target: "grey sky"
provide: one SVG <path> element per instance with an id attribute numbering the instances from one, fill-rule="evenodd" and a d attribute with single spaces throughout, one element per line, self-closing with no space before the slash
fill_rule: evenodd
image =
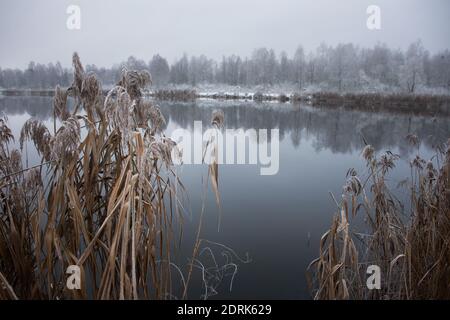
<path id="1" fill-rule="evenodd" d="M 352 42 L 362 46 L 371 46 L 378 42 L 385 42 L 391 47 L 406 48 L 409 43 L 421 38 L 426 48 L 433 52 L 450 47 L 450 1 L 446 0 L 234 0 L 120 0 L 116 1 L 106 0 L 0 0 L 0 67 L 15 67 L 24 68 L 30 60 L 43 63 L 60 61 L 64 66 L 69 66 L 72 51 L 79 51 L 83 63 L 109 66 L 124 60 L 131 54 L 148 62 L 153 54 L 159 53 L 171 61 L 185 53 L 197 55 L 203 54 L 216 59 L 229 54 L 249 55 L 255 48 L 263 46 L 276 49 L 277 53 L 285 49 L 291 55 L 300 43 L 308 50 L 315 49 L 322 41 L 333 45 L 339 42 Z M 366 8 L 372 4 L 381 6 L 382 31 L 369 31 L 366 27 Z M 81 31 L 71 31 L 66 28 L 66 9 L 71 3 L 81 7 Z"/>

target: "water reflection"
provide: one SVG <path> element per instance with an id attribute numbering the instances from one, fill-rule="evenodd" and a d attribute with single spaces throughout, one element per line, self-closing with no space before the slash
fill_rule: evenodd
<path id="1" fill-rule="evenodd" d="M 441 143 L 445 142 L 450 135 L 450 118 L 434 118 L 423 116 L 410 116 L 403 114 L 377 114 L 336 109 L 319 108 L 286 104 L 222 103 L 199 103 L 195 104 L 173 103 L 160 103 L 163 114 L 177 125 L 186 128 L 192 128 L 193 123 L 200 120 L 204 123 L 209 123 L 212 110 L 219 105 L 225 114 L 226 128 L 263 129 L 279 128 L 282 141 L 287 135 L 290 139 L 293 146 L 297 148 L 300 144 L 303 138 L 314 138 L 313 146 L 316 151 L 327 149 L 334 153 L 351 153 L 360 151 L 364 144 L 362 137 L 378 150 L 399 149 L 401 155 L 406 156 L 410 155 L 411 150 L 405 143 L 405 137 L 409 134 L 415 134 L 422 139 L 424 146 L 430 149 Z"/>
<path id="2" fill-rule="evenodd" d="M 450 119 L 445 117 L 437 118 L 399 114 L 377 114 L 344 110 L 339 108 L 320 108 L 287 104 L 256 104 L 249 102 L 201 102 L 194 103 L 158 102 L 165 117 L 176 126 L 191 129 L 195 120 L 209 123 L 213 108 L 219 107 L 224 111 L 226 128 L 263 129 L 279 128 L 281 140 L 288 136 L 294 147 L 298 147 L 303 138 L 315 137 L 313 145 L 316 151 L 327 149 L 334 153 L 352 153 L 360 150 L 363 145 L 362 137 L 378 150 L 399 149 L 402 156 L 408 156 L 411 150 L 407 146 L 404 138 L 411 133 L 416 134 L 427 148 L 431 149 L 443 142 L 450 136 Z M 52 97 L 0 97 L 0 111 L 8 115 L 20 115 L 27 114 L 42 120 L 49 119 L 52 115 Z"/>

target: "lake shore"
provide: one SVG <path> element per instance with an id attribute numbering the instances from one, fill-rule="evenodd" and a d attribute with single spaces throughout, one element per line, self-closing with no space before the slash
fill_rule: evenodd
<path id="1" fill-rule="evenodd" d="M 159 100 L 174 101 L 215 100 L 226 100 L 285 103 L 304 103 L 312 106 L 329 107 L 335 108 L 340 107 L 350 109 L 374 112 L 391 112 L 408 113 L 435 116 L 450 116 L 450 95 L 414 94 L 388 93 L 343 93 L 325 92 L 305 93 L 301 94 L 297 93 L 286 94 L 282 93 L 242 92 L 199 92 L 193 89 L 159 89 L 155 90 L 143 90 L 144 96 Z M 54 90 L 46 89 L 6 89 L 0 91 L 0 96 L 54 96 Z M 108 90 L 104 89 L 103 93 L 105 96 Z"/>

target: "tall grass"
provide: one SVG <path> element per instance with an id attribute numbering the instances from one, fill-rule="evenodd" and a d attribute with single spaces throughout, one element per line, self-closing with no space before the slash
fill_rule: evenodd
<path id="1" fill-rule="evenodd" d="M 22 152 L 8 147 L 14 139 L 4 117 L 0 121 L 0 299 L 57 299 L 80 298 L 111 299 L 164 299 L 173 295 L 173 270 L 178 271 L 172 260 L 173 250 L 177 247 L 175 230 L 180 226 L 182 206 L 180 199 L 183 188 L 172 165 L 170 153 L 177 146 L 161 132 L 165 120 L 159 108 L 141 98 L 141 89 L 151 83 L 150 75 L 145 72 L 124 70 L 120 82 L 105 97 L 95 74 L 85 72 L 76 52 L 73 57 L 74 77 L 72 86 L 66 90 L 56 87 L 54 101 L 54 114 L 62 125 L 49 129 L 37 119 L 26 121 L 21 133 L 20 142 L 23 148 L 29 140 L 33 142 L 41 158 L 41 164 L 32 169 L 22 169 Z M 67 290 L 66 285 L 68 265 L 80 266 L 83 285 L 80 290 Z M 75 100 L 75 111 L 70 113 L 67 108 L 68 96 Z"/>
<path id="2" fill-rule="evenodd" d="M 395 166 L 398 156 L 389 152 L 377 156 L 371 146 L 366 146 L 362 153 L 366 161 L 369 175 L 365 180 L 361 180 L 353 169 L 349 171 L 342 199 L 337 205 L 339 209 L 333 220 L 331 227 L 321 238 L 318 258 L 311 263 L 308 273 L 314 299 L 450 299 L 450 219 L 450 139 L 446 146 L 439 148 L 438 153 L 432 160 L 427 162 L 418 155 L 410 162 L 411 176 L 403 185 L 407 188 L 410 199 L 410 205 L 404 205 L 390 192 L 387 175 Z M 381 270 L 381 290 L 369 290 L 365 283 L 368 277 L 366 270 L 369 265 L 378 265 Z M 356 222 L 358 217 L 364 219 L 366 231 L 358 229 Z M 408 136 L 410 142 L 415 145 L 419 143 L 416 136 Z"/>

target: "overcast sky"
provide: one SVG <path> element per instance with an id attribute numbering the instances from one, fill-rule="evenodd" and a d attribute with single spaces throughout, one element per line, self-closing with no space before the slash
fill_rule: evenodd
<path id="1" fill-rule="evenodd" d="M 158 53 L 166 57 L 171 62 L 185 52 L 196 55 L 203 54 L 216 59 L 228 54 L 250 55 L 253 49 L 264 46 L 275 49 L 278 53 L 285 49 L 291 55 L 300 43 L 308 50 L 315 49 L 322 41 L 333 45 L 339 42 L 352 42 L 362 46 L 371 46 L 378 42 L 384 42 L 395 48 L 406 48 L 410 43 L 421 37 L 426 48 L 433 52 L 450 47 L 450 1 L 446 0 L 241 0 L 43 0 L 36 1 L 21 0 L 0 0 L 0 68 L 13 67 L 25 68 L 30 60 L 43 63 L 60 61 L 64 66 L 70 66 L 72 51 L 78 51 L 84 63 L 108 66 L 124 60 L 131 54 L 148 62 L 154 54 Z M 382 27 L 381 31 L 369 31 L 366 26 L 366 9 L 371 3 L 381 8 Z M 81 30 L 67 30 L 66 23 L 68 16 L 65 9 L 73 3 L 81 8 Z"/>

